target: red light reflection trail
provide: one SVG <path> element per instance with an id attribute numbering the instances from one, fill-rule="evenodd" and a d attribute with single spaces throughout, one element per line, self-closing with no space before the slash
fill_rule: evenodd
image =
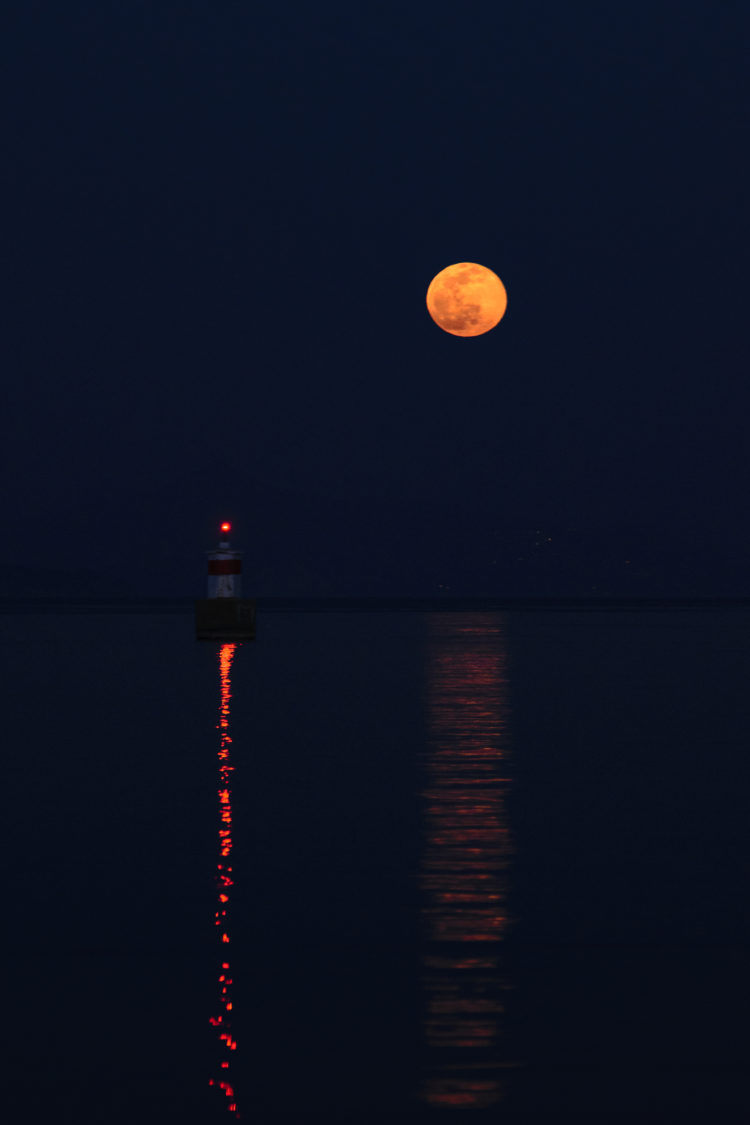
<path id="1" fill-rule="evenodd" d="M 423 973 L 425 1069 L 421 1097 L 436 1108 L 479 1109 L 498 1103 L 504 1095 L 499 1074 L 504 1065 L 501 1044 L 502 993 L 507 986 L 500 976 L 500 946 L 507 924 L 506 906 L 507 874 L 511 851 L 504 799 L 510 779 L 508 771 L 504 656 L 500 621 L 494 616 L 440 614 L 434 617 L 427 690 L 427 714 L 430 734 L 424 765 L 426 787 L 423 796 L 424 839 L 420 875 L 424 942 Z"/>
<path id="2" fill-rule="evenodd" d="M 232 843 L 231 774 L 234 769 L 230 759 L 231 736 L 230 730 L 231 668 L 237 643 L 224 643 L 218 653 L 220 678 L 219 729 L 219 859 L 216 876 L 217 892 L 217 905 L 215 921 L 222 950 L 221 968 L 218 979 L 219 995 L 217 1013 L 210 1018 L 210 1023 L 216 1030 L 220 1051 L 220 1076 L 210 1079 L 210 1085 L 216 1087 L 226 1099 L 226 1109 L 236 1117 L 240 1118 L 235 1091 L 231 1079 L 231 1061 L 238 1044 L 232 1035 L 231 1016 L 233 1008 L 231 988 L 233 984 L 229 952 L 226 947 L 230 944 L 229 910 L 231 889 L 233 885 L 233 870 L 231 862 Z"/>

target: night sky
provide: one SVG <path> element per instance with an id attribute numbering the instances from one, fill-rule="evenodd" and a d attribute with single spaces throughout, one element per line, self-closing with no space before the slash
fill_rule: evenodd
<path id="1" fill-rule="evenodd" d="M 748 594 L 750 542 L 747 514 L 747 142 L 746 3 L 528 1 L 524 2 L 252 4 L 223 1 L 16 3 L 0 47 L 10 79 L 11 135 L 4 154 L 6 317 L 2 418 L 3 507 L 0 593 L 203 595 L 205 556 L 220 518 L 232 519 L 245 554 L 246 595 Z M 475 340 L 451 337 L 434 325 L 424 308 L 427 283 L 444 266 L 463 259 L 489 265 L 507 285 L 509 308 L 498 328 Z"/>

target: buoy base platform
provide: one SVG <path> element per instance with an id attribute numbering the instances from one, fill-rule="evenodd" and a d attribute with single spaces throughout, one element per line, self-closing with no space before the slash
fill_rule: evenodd
<path id="1" fill-rule="evenodd" d="M 256 604 L 254 600 L 228 597 L 195 600 L 195 613 L 196 639 L 213 641 L 254 640 L 256 633 Z"/>

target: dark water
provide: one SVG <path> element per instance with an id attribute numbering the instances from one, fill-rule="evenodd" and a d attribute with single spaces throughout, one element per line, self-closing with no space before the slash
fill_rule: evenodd
<path id="1" fill-rule="evenodd" d="M 181 614 L 44 614 L 2 617 L 4 851 L 4 1119 L 10 1121 L 151 1122 L 578 1122 L 746 1120 L 750 1102 L 746 1089 L 750 711 L 750 610 L 681 610 L 628 612 L 260 613 L 257 642 L 236 647 L 194 643 L 191 619 Z"/>

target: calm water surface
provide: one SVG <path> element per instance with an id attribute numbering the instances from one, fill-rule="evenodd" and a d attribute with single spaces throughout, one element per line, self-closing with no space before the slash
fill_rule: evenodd
<path id="1" fill-rule="evenodd" d="M 746 1120 L 748 802 L 750 725 L 750 611 L 684 610 L 483 613 L 261 612 L 255 645 L 196 644 L 190 617 L 178 613 L 9 615 L 2 617 L 5 964 L 4 1118 L 14 1121 L 147 1122 L 578 1122 Z"/>

